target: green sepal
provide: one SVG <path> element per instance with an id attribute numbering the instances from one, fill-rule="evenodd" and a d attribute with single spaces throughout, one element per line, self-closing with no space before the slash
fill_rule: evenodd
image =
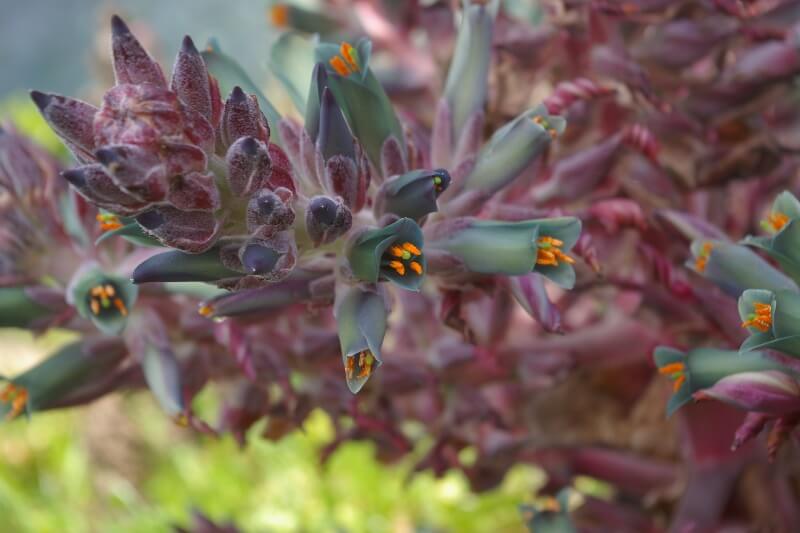
<path id="1" fill-rule="evenodd" d="M 382 185 L 377 194 L 374 209 L 378 217 L 386 213 L 390 213 L 402 217 L 406 217 L 418 220 L 425 216 L 438 210 L 437 198 L 447 187 L 452 179 L 445 169 L 430 170 L 420 169 L 390 178 Z M 438 192 L 436 186 L 441 187 Z"/>

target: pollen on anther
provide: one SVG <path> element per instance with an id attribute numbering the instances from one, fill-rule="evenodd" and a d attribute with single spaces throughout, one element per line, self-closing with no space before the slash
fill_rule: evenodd
<path id="1" fill-rule="evenodd" d="M 330 64 L 339 75 L 344 76 L 351 74 L 351 72 L 348 66 L 342 58 L 338 56 L 335 56 L 330 59 Z"/>
<path id="2" fill-rule="evenodd" d="M 413 244 L 409 242 L 405 242 L 404 244 L 403 242 L 402 248 L 407 251 L 416 256 L 420 256 L 422 253 L 420 249 L 418 248 Z"/>
<path id="3" fill-rule="evenodd" d="M 410 268 L 418 275 L 422 275 L 423 271 L 423 269 L 421 265 L 417 262 L 416 261 L 412 261 L 409 265 Z"/>

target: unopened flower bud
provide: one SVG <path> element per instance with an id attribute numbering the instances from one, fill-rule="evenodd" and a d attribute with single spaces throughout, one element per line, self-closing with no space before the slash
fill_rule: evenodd
<path id="1" fill-rule="evenodd" d="M 315 246 L 331 243 L 349 230 L 352 224 L 352 215 L 350 211 L 343 203 L 324 196 L 316 196 L 310 200 L 306 212 L 305 221 L 307 231 Z"/>
<path id="2" fill-rule="evenodd" d="M 266 120 L 259 107 L 258 101 L 255 96 L 247 94 L 237 85 L 231 92 L 225 104 L 222 117 L 221 128 L 222 142 L 229 146 L 242 137 L 252 137 L 265 143 L 269 142 L 270 130 Z"/>
<path id="3" fill-rule="evenodd" d="M 246 136 L 238 139 L 229 148 L 226 155 L 228 182 L 232 192 L 238 196 L 248 196 L 261 189 L 271 175 L 271 160 L 268 153 L 267 145 L 254 137 Z"/>

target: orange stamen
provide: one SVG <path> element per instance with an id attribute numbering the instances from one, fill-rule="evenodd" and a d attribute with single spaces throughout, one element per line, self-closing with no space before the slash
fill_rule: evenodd
<path id="1" fill-rule="evenodd" d="M 713 248 L 713 243 L 707 242 L 703 244 L 702 248 L 695 261 L 695 268 L 700 272 L 704 272 L 709 258 Z"/>
<path id="2" fill-rule="evenodd" d="M 422 275 L 423 271 L 422 265 L 415 261 L 412 261 L 409 265 L 410 268 L 418 275 Z"/>
<path id="3" fill-rule="evenodd" d="M 658 369 L 660 374 L 668 375 L 684 371 L 685 367 L 684 363 L 680 362 L 676 362 L 674 363 L 670 363 Z"/>
<path id="4" fill-rule="evenodd" d="M 289 7 L 285 4 L 274 4 L 270 9 L 270 18 L 272 25 L 279 28 L 283 28 L 288 26 L 289 20 Z"/>
<path id="5" fill-rule="evenodd" d="M 90 304 L 91 310 L 94 315 L 99 315 L 100 311 L 100 304 L 98 300 L 94 299 L 93 298 L 90 302 Z"/>
<path id="6" fill-rule="evenodd" d="M 0 402 L 5 403 L 11 402 L 11 407 L 9 411 L 6 415 L 6 420 L 10 420 L 15 418 L 24 410 L 28 400 L 28 393 L 25 388 L 9 382 L 0 393 Z"/>
<path id="7" fill-rule="evenodd" d="M 399 275 L 404 276 L 405 274 L 405 267 L 403 263 L 399 261 L 390 261 L 388 266 L 395 270 Z"/>
<path id="8" fill-rule="evenodd" d="M 198 313 L 203 316 L 205 317 L 209 317 L 213 314 L 214 310 L 212 306 L 206 304 L 202 304 L 198 309 Z"/>
<path id="9" fill-rule="evenodd" d="M 119 311 L 122 316 L 127 316 L 128 312 L 128 311 L 123 301 L 119 298 L 115 298 L 114 300 L 114 304 L 115 306 Z"/>
<path id="10" fill-rule="evenodd" d="M 684 374 L 680 374 L 676 379 L 673 384 L 673 392 L 677 392 L 686 380 L 686 375 Z"/>
<path id="11" fill-rule="evenodd" d="M 359 72 L 360 68 L 355 60 L 355 51 L 353 47 L 347 42 L 343 42 L 340 47 L 340 52 L 348 66 L 352 69 L 353 72 Z"/>
<path id="12" fill-rule="evenodd" d="M 402 244 L 402 248 L 416 256 L 420 256 L 422 254 L 421 250 L 411 243 L 410 242 L 406 242 Z"/>
<path id="13" fill-rule="evenodd" d="M 122 225 L 119 220 L 115 215 L 98 213 L 96 216 L 96 219 L 99 223 L 101 231 L 110 231 L 118 229 L 122 227 Z"/>
<path id="14" fill-rule="evenodd" d="M 348 76 L 351 72 L 348 66 L 342 58 L 338 56 L 335 56 L 330 59 L 330 64 L 339 75 L 344 76 Z"/>
<path id="15" fill-rule="evenodd" d="M 404 253 L 402 248 L 399 246 L 395 245 L 390 248 L 390 252 L 392 256 L 399 257 L 403 257 Z"/>
<path id="16" fill-rule="evenodd" d="M 764 222 L 766 226 L 770 229 L 775 232 L 780 231 L 790 220 L 789 216 L 783 213 L 775 212 L 770 214 Z"/>
<path id="17" fill-rule="evenodd" d="M 770 304 L 756 302 L 754 305 L 754 313 L 749 316 L 747 320 L 742 323 L 742 327 L 753 327 L 762 332 L 768 332 L 772 324 L 772 309 Z"/>
<path id="18" fill-rule="evenodd" d="M 547 236 L 538 239 L 537 244 L 538 246 L 536 264 L 541 265 L 547 265 L 558 266 L 560 260 L 568 264 L 573 264 L 575 260 L 563 252 L 559 247 L 563 246 L 563 241 Z"/>

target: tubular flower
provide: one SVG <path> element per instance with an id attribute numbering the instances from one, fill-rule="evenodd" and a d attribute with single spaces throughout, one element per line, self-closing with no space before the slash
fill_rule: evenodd
<path id="1" fill-rule="evenodd" d="M 367 230 L 358 235 L 349 246 L 348 259 L 354 277 L 364 282 L 373 283 L 383 280 L 388 280 L 407 290 L 419 290 L 422 283 L 426 267 L 426 262 L 423 252 L 423 236 L 419 226 L 411 219 L 403 218 L 381 229 Z"/>
<path id="2" fill-rule="evenodd" d="M 697 393 L 713 386 L 722 379 L 743 373 L 779 370 L 787 370 L 782 365 L 768 358 L 765 353 L 754 351 L 739 354 L 735 351 L 712 348 L 698 348 L 685 352 L 659 345 L 654 352 L 654 359 L 660 374 L 669 377 L 673 382 L 673 394 L 667 405 L 667 416 L 671 414 L 694 398 L 698 400 Z"/>
<path id="3" fill-rule="evenodd" d="M 779 263 L 784 271 L 796 280 L 800 279 L 800 253 L 797 248 L 800 243 L 800 226 L 797 222 L 800 217 L 800 202 L 788 191 L 777 196 L 773 203 L 771 212 L 761 225 L 772 234 L 768 236 L 748 236 L 741 243 L 762 249 Z"/>
<path id="4" fill-rule="evenodd" d="M 800 313 L 800 294 L 793 291 L 771 291 L 752 289 L 743 292 L 738 304 L 740 317 L 743 321 L 742 326 L 748 329 L 752 335 L 741 345 L 741 350 L 774 349 L 796 357 L 800 357 L 800 324 L 796 321 Z"/>
<path id="5" fill-rule="evenodd" d="M 376 194 L 375 213 L 378 218 L 387 213 L 418 220 L 425 216 L 438 210 L 437 199 L 447 188 L 451 181 L 449 173 L 444 169 L 435 170 L 415 170 L 389 179 L 384 183 Z"/>
<path id="6" fill-rule="evenodd" d="M 694 259 L 687 261 L 686 265 L 714 283 L 730 295 L 738 297 L 746 288 L 757 288 L 771 290 L 798 290 L 795 282 L 746 247 L 723 241 L 693 241 L 691 249 Z"/>
<path id="7" fill-rule="evenodd" d="M 73 304 L 80 315 L 92 321 L 99 330 L 107 334 L 119 334 L 125 327 L 129 313 L 136 300 L 138 289 L 128 279 L 103 273 L 97 264 L 86 264 L 75 273 L 67 291 L 67 302 Z"/>
<path id="8" fill-rule="evenodd" d="M 323 64 L 329 72 L 328 85 L 354 134 L 362 144 L 370 160 L 376 169 L 380 170 L 386 168 L 388 158 L 400 157 L 402 167 L 407 164 L 405 153 L 405 142 L 402 129 L 389 99 L 381 85 L 369 67 L 372 49 L 371 41 L 362 38 L 358 40 L 354 46 L 346 42 L 338 45 L 330 43 L 320 43 L 316 46 L 315 55 L 316 61 Z"/>
<path id="9" fill-rule="evenodd" d="M 0 392 L 0 413 L 7 419 L 14 418 L 23 412 L 30 413 L 70 404 L 70 398 L 78 399 L 82 394 L 91 394 L 97 390 L 98 382 L 113 374 L 126 357 L 127 351 L 122 343 L 115 339 L 103 338 L 80 341 L 69 344 L 35 366 L 19 375 L 10 379 Z"/>
<path id="10" fill-rule="evenodd" d="M 438 223 L 426 231 L 429 249 L 438 251 L 451 259 L 453 273 L 468 272 L 483 274 L 503 274 L 512 276 L 523 275 L 535 270 L 552 281 L 566 288 L 574 286 L 575 275 L 571 265 L 575 262 L 567 253 L 577 241 L 581 225 L 580 220 L 570 217 L 512 222 L 489 221 L 469 218 L 453 219 Z"/>
<path id="11" fill-rule="evenodd" d="M 376 368 L 382 364 L 381 355 L 381 347 L 386 332 L 388 311 L 382 295 L 366 287 L 352 287 L 342 291 L 337 295 L 334 313 L 337 319 L 339 337 L 343 362 L 348 386 L 353 393 L 359 392 Z"/>
<path id="12" fill-rule="evenodd" d="M 562 117 L 550 115 L 543 104 L 525 112 L 495 132 L 478 154 L 473 169 L 465 179 L 464 188 L 468 190 L 479 190 L 491 194 L 508 185 L 541 155 L 550 143 L 554 139 L 564 131 L 566 123 Z"/>

